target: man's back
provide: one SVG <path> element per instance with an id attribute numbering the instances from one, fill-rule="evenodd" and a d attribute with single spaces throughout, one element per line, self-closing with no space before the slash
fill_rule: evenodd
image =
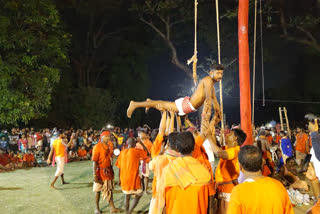
<path id="1" fill-rule="evenodd" d="M 280 182 L 274 179 L 266 177 L 256 180 L 257 181 L 250 180 L 239 185 L 234 188 L 231 194 L 228 210 L 228 214 L 252 213 L 257 214 L 261 213 L 262 214 L 266 213 L 271 214 L 288 214 L 286 213 L 294 214 L 293 209 L 286 190 Z"/>
<path id="2" fill-rule="evenodd" d="M 209 184 L 211 180 L 211 176 L 207 168 L 202 165 L 199 161 L 191 157 L 185 157 L 183 158 L 178 158 L 172 161 L 166 168 L 163 173 L 163 176 L 165 176 L 165 184 L 166 188 L 165 192 L 166 198 L 166 213 L 207 213 L 209 193 Z"/>
<path id="3" fill-rule="evenodd" d="M 130 148 L 128 149 L 122 150 L 115 165 L 120 169 L 120 174 L 121 186 L 122 190 L 128 191 L 132 190 L 136 190 L 140 188 L 139 167 L 140 158 L 141 159 L 145 159 L 147 156 L 145 150 L 143 150 L 135 148 Z"/>

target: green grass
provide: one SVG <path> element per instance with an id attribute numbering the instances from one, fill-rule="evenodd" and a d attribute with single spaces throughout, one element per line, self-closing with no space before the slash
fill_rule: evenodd
<path id="1" fill-rule="evenodd" d="M 52 214 L 58 213 L 83 214 L 94 213 L 95 203 L 94 194 L 92 191 L 92 161 L 84 161 L 82 162 L 76 162 L 65 164 L 65 180 L 71 183 L 62 186 L 59 178 L 56 184 L 57 190 L 49 188 L 50 183 L 54 177 L 56 167 L 48 167 L 38 168 L 22 169 L 0 174 L 0 205 L 1 213 Z M 151 196 L 144 194 L 135 210 L 137 213 L 147 213 Z M 114 200 L 117 207 L 124 208 L 124 195 L 119 186 L 116 186 L 114 193 Z M 104 213 L 109 212 L 109 206 L 101 197 L 100 202 L 100 207 Z M 115 173 L 115 178 L 118 178 L 118 172 L 117 167 L 114 167 Z"/>
<path id="2" fill-rule="evenodd" d="M 94 194 L 92 191 L 92 161 L 83 161 L 81 162 L 75 162 L 65 165 L 65 178 L 70 184 L 62 186 L 59 178 L 56 184 L 57 190 L 50 189 L 49 185 L 53 178 L 56 168 L 52 167 L 34 168 L 17 170 L 10 172 L 0 174 L 0 207 L 1 213 L 11 214 L 15 213 L 38 214 L 54 214 L 58 213 L 75 214 L 83 214 L 94 213 L 95 204 L 94 199 Z M 149 203 L 152 196 L 144 194 L 135 210 L 135 213 L 148 213 Z M 114 193 L 114 199 L 116 206 L 123 209 L 124 205 L 124 195 L 119 186 L 116 186 Z M 100 202 L 100 207 L 104 213 L 109 213 L 109 208 L 107 203 L 101 197 Z M 300 214 L 305 213 L 310 206 L 301 206 L 294 209 L 296 214 Z M 118 168 L 114 166 L 116 182 L 118 177 Z M 150 182 L 149 187 L 152 187 Z"/>

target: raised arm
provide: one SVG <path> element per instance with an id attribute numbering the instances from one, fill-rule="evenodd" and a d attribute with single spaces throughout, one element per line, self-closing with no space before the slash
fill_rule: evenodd
<path id="1" fill-rule="evenodd" d="M 174 125 L 175 113 L 174 112 L 170 112 L 170 124 L 169 128 L 168 135 L 174 131 Z"/>
<path id="2" fill-rule="evenodd" d="M 169 135 L 169 131 L 171 119 L 172 118 L 167 115 L 166 124 L 165 136 L 168 136 Z"/>
<path id="3" fill-rule="evenodd" d="M 164 136 L 166 129 L 167 113 L 168 112 L 164 111 L 163 110 L 162 115 L 159 127 L 159 131 L 158 135 L 160 135 Z"/>
<path id="4" fill-rule="evenodd" d="M 213 137 L 212 135 L 208 135 L 208 139 L 211 147 L 216 157 L 221 158 L 225 160 L 228 160 L 229 156 L 228 158 L 228 153 L 220 148 L 216 143 L 216 141 Z"/>

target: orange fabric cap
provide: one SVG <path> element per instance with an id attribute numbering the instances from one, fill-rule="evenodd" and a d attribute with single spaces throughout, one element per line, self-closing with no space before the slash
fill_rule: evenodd
<path id="1" fill-rule="evenodd" d="M 110 132 L 108 131 L 103 131 L 100 135 L 100 137 L 106 136 L 110 136 Z"/>

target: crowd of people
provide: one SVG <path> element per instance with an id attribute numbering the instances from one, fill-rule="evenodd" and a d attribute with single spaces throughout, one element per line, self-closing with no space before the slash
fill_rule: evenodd
<path id="1" fill-rule="evenodd" d="M 50 153 L 50 149 L 55 139 L 59 138 L 59 129 L 55 128 L 51 129 L 48 128 L 40 130 L 36 130 L 33 128 L 12 128 L 11 131 L 2 130 L 0 134 L 0 153 L 1 151 L 0 160 L 0 172 L 29 167 L 39 167 L 48 166 L 47 161 Z M 100 131 L 91 129 L 83 130 L 74 130 L 73 128 L 64 131 L 66 136 L 63 142 L 65 146 L 64 151 L 66 155 L 65 162 L 79 161 L 91 159 L 93 146 L 97 144 L 100 136 Z M 120 148 L 125 136 L 127 136 L 128 131 L 121 134 L 118 128 L 114 130 L 112 139 L 116 146 Z M 53 158 L 53 166 L 54 166 L 55 158 Z"/>
<path id="2" fill-rule="evenodd" d="M 314 122 L 310 122 L 308 128 L 297 127 L 289 133 L 278 128 L 261 126 L 255 129 L 253 145 L 243 145 L 246 139 L 246 135 L 239 126 L 225 127 L 225 130 L 209 130 L 209 125 L 202 121 L 200 127 L 195 127 L 189 119 L 185 117 L 185 126 L 178 132 L 174 125 L 174 113 L 163 112 L 159 128 L 152 130 L 146 125 L 135 130 L 131 129 L 109 128 L 98 131 L 93 129 L 83 130 L 76 130 L 44 129 L 36 132 L 33 128 L 13 128 L 10 133 L 3 129 L 0 136 L 0 171 L 7 171 L 21 168 L 47 166 L 52 162 L 58 166 L 51 188 L 55 188 L 54 184 L 60 176 L 62 180 L 62 184 L 66 184 L 63 175 L 64 163 L 75 161 L 90 160 L 94 161 L 93 170 L 93 189 L 95 193 L 96 205 L 95 213 L 102 213 L 99 206 L 100 194 L 109 203 L 111 212 L 122 211 L 115 207 L 113 200 L 114 179 L 113 164 L 115 158 L 115 166 L 119 168 L 119 184 L 125 196 L 125 213 L 132 213 L 143 194 L 150 194 L 148 186 L 151 172 L 153 172 L 152 189 L 152 199 L 150 203 L 149 213 L 217 213 L 270 213 L 293 213 L 292 206 L 286 189 L 292 188 L 299 191 L 306 192 L 312 187 L 314 195 L 318 199 L 319 193 L 320 160 L 320 139 L 318 131 L 318 125 Z M 309 213 L 319 213 L 319 201 L 317 210 Z"/>

